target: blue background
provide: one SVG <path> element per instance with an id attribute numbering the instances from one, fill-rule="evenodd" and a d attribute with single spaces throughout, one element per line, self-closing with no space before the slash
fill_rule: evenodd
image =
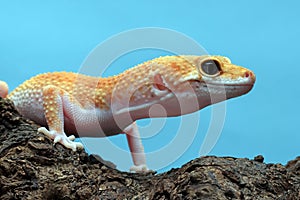
<path id="1" fill-rule="evenodd" d="M 54 1 L 41 3 L 41 1 L 13 1 L 0 1 L 0 80 L 6 81 L 12 89 L 25 80 L 39 73 L 51 71 L 77 71 L 85 58 L 97 45 L 113 35 L 130 29 L 146 27 L 162 27 L 172 29 L 187 35 L 195 40 L 205 48 L 211 54 L 228 56 L 233 62 L 246 67 L 254 71 L 257 77 L 255 88 L 247 95 L 228 101 L 225 125 L 221 136 L 209 155 L 244 157 L 252 158 L 259 154 L 264 155 L 266 162 L 280 163 L 284 164 L 299 155 L 299 143 L 300 139 L 299 128 L 299 104 L 300 94 L 299 79 L 300 69 L 299 65 L 300 27 L 299 1 L 273 1 L 269 0 L 261 1 L 257 0 L 247 1 L 220 0 L 204 1 L 153 1 L 149 2 L 129 1 Z M 173 167 L 179 167 L 186 162 L 198 156 L 199 150 L 205 131 L 199 130 L 194 142 L 186 152 L 176 161 L 160 171 L 164 171 Z M 178 129 L 176 118 L 167 120 L 166 124 L 174 124 L 171 128 L 162 131 L 159 137 L 150 141 L 144 141 L 146 151 L 152 151 L 155 145 L 162 146 L 170 141 L 170 135 Z M 128 68 L 161 53 L 157 52 L 145 52 L 136 59 L 132 58 L 117 63 Z M 96 147 L 98 153 L 109 161 L 112 150 L 101 148 L 101 139 L 92 139 L 100 143 Z M 200 126 L 206 127 L 209 122 L 210 108 L 200 111 L 201 115 Z M 112 137 L 111 141 L 126 149 L 127 144 L 124 135 Z M 125 165 L 120 164 L 120 169 L 128 170 L 130 163 Z M 119 164 L 123 158 L 114 157 L 113 161 Z M 154 166 L 154 161 L 150 161 L 149 166 Z M 150 123 L 143 120 L 140 125 Z M 117 73 L 119 69 L 114 70 L 109 73 Z M 165 159 L 161 157 L 156 159 Z"/>

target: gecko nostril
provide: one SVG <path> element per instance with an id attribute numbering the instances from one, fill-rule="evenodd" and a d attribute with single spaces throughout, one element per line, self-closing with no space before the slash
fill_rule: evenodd
<path id="1" fill-rule="evenodd" d="M 245 72 L 244 77 L 247 78 L 251 76 L 251 72 Z"/>

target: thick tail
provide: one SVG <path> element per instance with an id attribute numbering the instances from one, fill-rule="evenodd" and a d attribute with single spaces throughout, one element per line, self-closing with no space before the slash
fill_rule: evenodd
<path id="1" fill-rule="evenodd" d="M 5 98 L 8 94 L 8 84 L 7 86 L 6 82 L 0 81 L 0 97 Z"/>

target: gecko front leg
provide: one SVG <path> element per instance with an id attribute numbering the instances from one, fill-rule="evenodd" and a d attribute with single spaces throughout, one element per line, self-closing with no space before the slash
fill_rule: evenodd
<path id="1" fill-rule="evenodd" d="M 138 129 L 138 128 L 135 121 L 133 123 L 124 129 L 125 135 L 126 133 L 127 140 L 131 154 L 134 165 L 130 168 L 130 171 L 139 172 L 148 172 L 150 171 L 147 166 L 146 164 L 146 160 L 144 151 L 144 147 L 143 147 Z"/>
<path id="2" fill-rule="evenodd" d="M 71 149 L 74 151 L 76 151 L 78 147 L 79 149 L 83 149 L 83 145 L 79 142 L 74 142 L 75 136 L 73 135 L 69 136 L 69 137 L 65 134 L 64 129 L 64 118 L 63 105 L 64 107 L 63 99 L 63 95 L 68 95 L 66 92 L 55 86 L 50 85 L 43 88 L 43 105 L 44 113 L 49 129 L 48 131 L 45 127 L 42 127 L 37 130 L 50 138 L 53 139 L 55 145 L 58 141 L 60 143 L 67 148 Z"/>

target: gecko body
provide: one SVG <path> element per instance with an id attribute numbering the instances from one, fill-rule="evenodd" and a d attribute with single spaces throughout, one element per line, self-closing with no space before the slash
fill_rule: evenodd
<path id="1" fill-rule="evenodd" d="M 104 137 L 122 133 L 126 134 L 134 165 L 131 170 L 136 172 L 147 171 L 146 160 L 138 129 L 135 121 L 143 118 L 177 116 L 194 112 L 212 104 L 245 94 L 251 90 L 255 82 L 255 76 L 253 72 L 245 68 L 232 64 L 228 58 L 220 56 L 170 56 L 160 57 L 140 64 L 118 75 L 105 78 L 88 76 L 70 72 L 57 72 L 41 74 L 26 81 L 15 89 L 7 96 L 8 87 L 4 82 L 0 82 L 0 96 L 10 98 L 19 112 L 26 117 L 43 126 L 37 130 L 53 139 L 55 143 L 59 142 L 66 147 L 76 151 L 77 148 L 84 148 L 81 143 L 73 141 L 75 137 Z"/>

